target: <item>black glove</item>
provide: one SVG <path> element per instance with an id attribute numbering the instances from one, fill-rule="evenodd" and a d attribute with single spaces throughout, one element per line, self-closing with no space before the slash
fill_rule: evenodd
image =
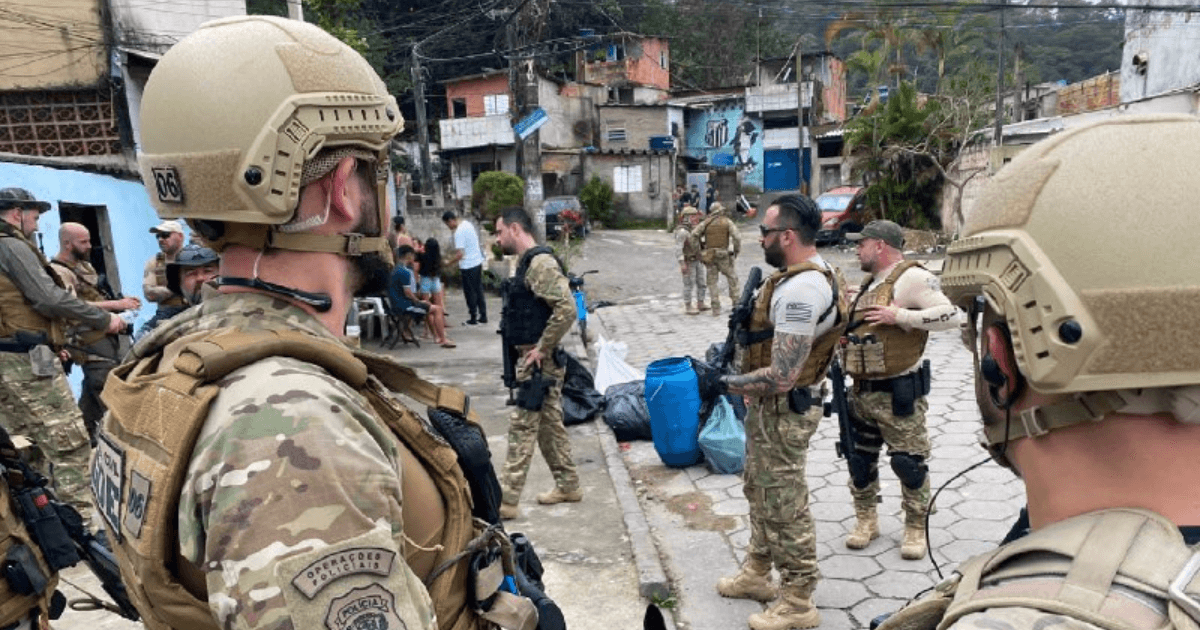
<path id="1" fill-rule="evenodd" d="M 720 396 L 728 393 L 728 386 L 722 379 L 723 373 L 710 364 L 693 358 L 692 360 L 693 368 L 697 375 L 699 392 L 702 401 L 714 401 Z"/>

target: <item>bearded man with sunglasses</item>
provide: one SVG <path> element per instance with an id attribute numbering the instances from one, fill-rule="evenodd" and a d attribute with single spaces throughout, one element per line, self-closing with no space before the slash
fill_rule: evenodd
<path id="1" fill-rule="evenodd" d="M 743 346 L 740 375 L 721 377 L 716 393 L 722 390 L 747 397 L 749 410 L 745 422 L 747 438 L 744 491 L 750 507 L 751 538 L 740 572 L 717 582 L 717 592 L 726 597 L 775 602 L 765 611 L 748 617 L 751 630 L 782 630 L 817 627 L 821 617 L 811 598 L 820 576 L 817 564 L 815 526 L 810 510 L 805 474 L 808 445 L 823 415 L 821 384 L 845 322 L 845 306 L 837 271 L 819 256 L 814 242 L 822 214 L 811 199 L 800 195 L 784 195 L 769 206 L 759 227 L 766 262 L 777 270 L 758 287 L 751 316 L 738 340 Z M 778 589 L 770 580 L 773 565 L 780 573 Z"/>

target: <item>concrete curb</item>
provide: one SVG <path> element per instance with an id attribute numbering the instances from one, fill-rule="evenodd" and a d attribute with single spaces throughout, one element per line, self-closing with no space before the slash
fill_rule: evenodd
<path id="1" fill-rule="evenodd" d="M 606 425 L 598 433 L 606 463 L 618 502 L 621 507 L 637 570 L 641 596 L 651 600 L 665 601 L 671 594 L 672 585 L 665 572 L 657 545 L 651 533 L 650 526 L 639 501 L 620 448 L 611 431 Z M 597 343 L 602 333 L 606 339 L 611 338 L 600 317 L 593 313 L 589 318 L 589 325 L 596 334 L 594 338 Z M 666 613 L 667 620 L 671 620 L 671 615 Z M 674 626 L 673 621 L 667 621 L 669 625 Z M 593 373 L 596 366 L 592 363 Z M 597 419 L 602 424 L 604 419 Z"/>
<path id="2" fill-rule="evenodd" d="M 621 508 L 638 572 L 639 586 L 639 593 L 648 599 L 661 601 L 667 599 L 671 592 L 671 585 L 662 566 L 657 546 L 652 537 L 649 524 L 642 510 L 618 445 L 610 430 L 602 430 L 600 434 L 600 440 L 616 496 Z"/>

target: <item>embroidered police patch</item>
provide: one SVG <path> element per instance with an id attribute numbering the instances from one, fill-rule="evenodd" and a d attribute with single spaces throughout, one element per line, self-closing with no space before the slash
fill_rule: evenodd
<path id="1" fill-rule="evenodd" d="M 124 480 L 125 453 L 101 432 L 94 451 L 91 473 L 91 488 L 96 500 L 96 508 L 109 527 L 110 531 L 115 533 L 117 542 L 121 540 L 120 519 L 120 512 Z"/>
<path id="2" fill-rule="evenodd" d="M 358 547 L 338 551 L 322 556 L 302 569 L 290 582 L 306 597 L 311 599 L 330 583 L 341 577 L 359 574 L 371 574 L 385 577 L 391 573 L 397 553 L 388 549 L 377 547 Z"/>
<path id="3" fill-rule="evenodd" d="M 148 508 L 148 504 L 151 497 L 151 481 L 135 469 L 131 476 L 128 501 L 123 522 L 124 528 L 135 538 L 139 538 Z"/>
<path id="4" fill-rule="evenodd" d="M 365 587 L 353 589 L 344 595 L 332 600 L 325 619 L 325 625 L 328 630 L 405 630 L 406 626 L 397 613 L 395 606 L 395 596 L 377 584 Z"/>

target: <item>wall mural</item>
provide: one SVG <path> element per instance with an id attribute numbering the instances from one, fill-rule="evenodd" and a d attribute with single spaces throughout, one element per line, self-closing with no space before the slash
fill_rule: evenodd
<path id="1" fill-rule="evenodd" d="M 717 167 L 734 167 L 739 171 L 741 184 L 761 189 L 763 185 L 762 158 L 763 154 L 761 122 L 745 114 L 742 105 L 718 107 L 709 110 L 691 110 L 687 112 L 687 154 Z"/>

